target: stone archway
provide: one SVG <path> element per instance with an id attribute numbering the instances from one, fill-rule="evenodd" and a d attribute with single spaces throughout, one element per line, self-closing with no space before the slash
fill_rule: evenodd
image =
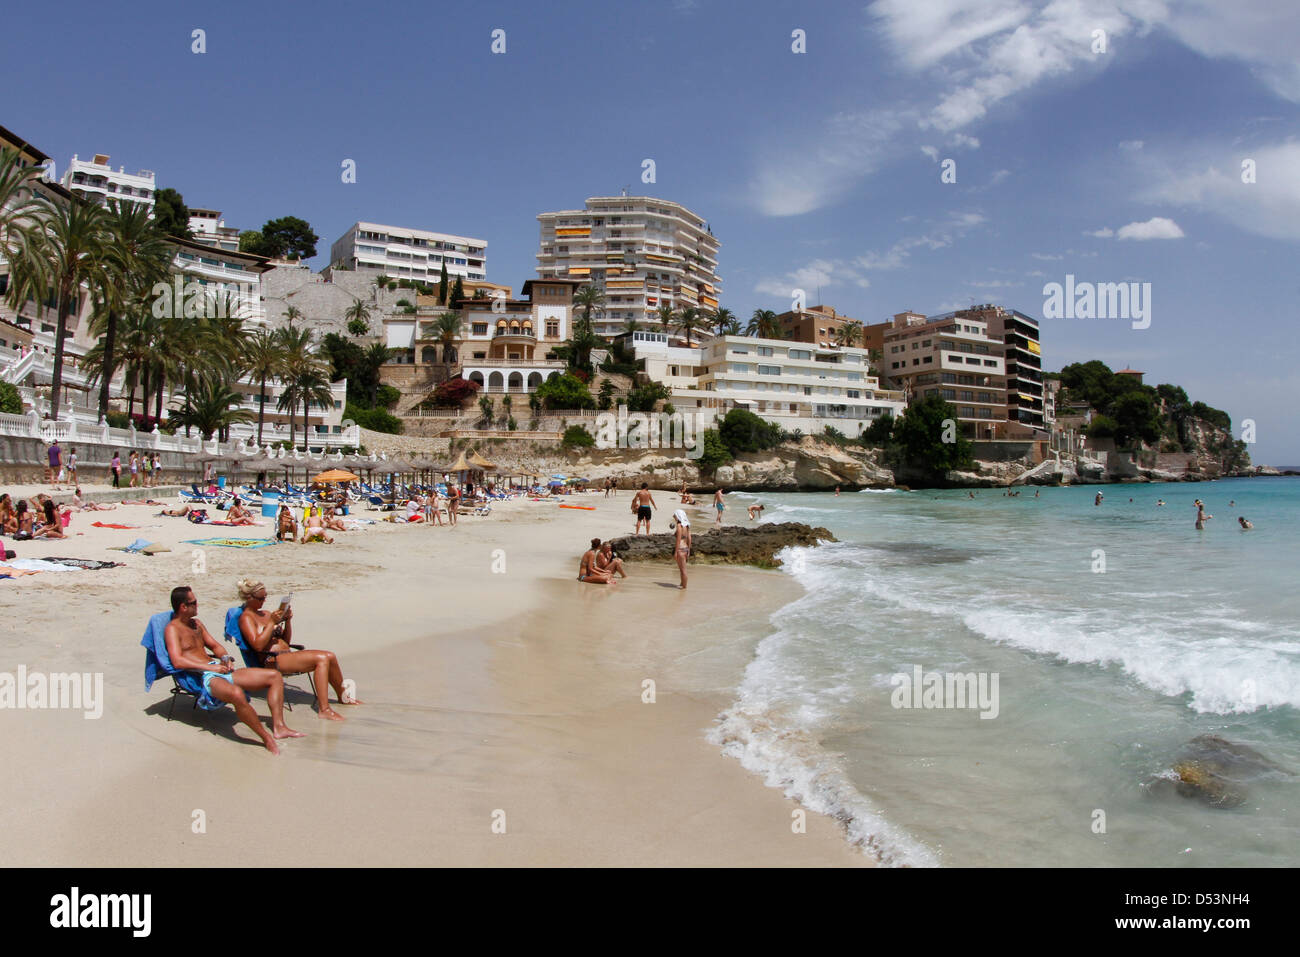
<path id="1" fill-rule="evenodd" d="M 504 380 L 502 372 L 493 372 L 489 375 L 488 382 L 488 389 L 493 392 L 504 391 Z"/>
<path id="2" fill-rule="evenodd" d="M 469 374 L 469 380 L 478 384 L 481 390 L 485 384 L 482 372 L 474 371 Z"/>
<path id="3" fill-rule="evenodd" d="M 431 364 L 437 362 L 437 347 L 433 346 L 425 346 L 421 349 L 420 358 L 421 364 Z"/>
<path id="4" fill-rule="evenodd" d="M 524 379 L 522 373 L 516 371 L 509 374 L 508 383 L 508 390 L 512 393 L 523 392 Z"/>
<path id="5" fill-rule="evenodd" d="M 542 375 L 538 372 L 531 372 L 528 377 L 528 391 L 531 392 L 536 390 L 536 388 L 542 384 Z"/>

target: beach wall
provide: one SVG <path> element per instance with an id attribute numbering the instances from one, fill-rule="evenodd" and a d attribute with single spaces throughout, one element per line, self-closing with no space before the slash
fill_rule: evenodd
<path id="1" fill-rule="evenodd" d="M 43 482 L 48 460 L 49 444 L 40 438 L 0 435 L 0 485 L 23 484 L 35 484 Z M 107 482 L 108 471 L 115 451 L 122 455 L 123 483 L 129 480 L 129 455 L 132 448 L 125 445 L 108 445 L 77 440 L 60 442 L 65 463 L 72 448 L 76 447 L 79 478 L 83 482 L 99 484 Z M 199 474 L 192 454 L 170 451 L 159 451 L 164 471 L 164 480 L 196 479 Z M 146 444 L 135 450 L 154 452 Z M 152 438 L 152 433 L 141 433 L 142 437 Z"/>

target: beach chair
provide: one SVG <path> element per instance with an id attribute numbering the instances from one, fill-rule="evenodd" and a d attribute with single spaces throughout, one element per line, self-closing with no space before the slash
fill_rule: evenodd
<path id="1" fill-rule="evenodd" d="M 487 502 L 474 508 L 470 514 L 478 516 L 487 516 L 491 514 L 492 508 L 491 503 Z"/>
<path id="2" fill-rule="evenodd" d="M 168 721 L 173 719 L 175 703 L 178 696 L 189 696 L 192 700 L 192 710 L 198 709 L 200 695 L 181 686 L 178 677 L 186 671 L 174 669 L 166 650 L 164 632 L 172 617 L 172 612 L 162 612 L 151 616 L 147 625 L 141 643 L 146 650 L 145 675 L 145 691 L 149 691 L 154 681 L 167 677 L 171 678 L 173 684 L 168 712 Z"/>
<path id="3" fill-rule="evenodd" d="M 376 494 L 368 497 L 368 510 L 392 511 L 397 509 L 397 503 L 386 501 Z"/>
<path id="4" fill-rule="evenodd" d="M 238 622 L 243 610 L 243 606 L 233 606 L 226 612 L 223 637 L 225 641 L 234 643 L 240 653 L 246 667 L 275 669 L 274 665 L 265 663 L 267 656 L 251 648 L 245 640 Z M 316 687 L 314 683 L 314 676 L 310 671 L 305 674 L 309 682 L 313 699 L 316 699 Z M 305 645 L 289 644 L 293 650 L 304 650 Z M 285 707 L 292 711 L 292 705 L 286 696 Z"/>

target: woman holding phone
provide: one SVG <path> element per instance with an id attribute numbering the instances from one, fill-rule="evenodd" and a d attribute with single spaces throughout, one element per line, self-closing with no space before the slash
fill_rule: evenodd
<path id="1" fill-rule="evenodd" d="M 290 644 L 292 636 L 292 619 L 291 596 L 283 598 L 278 609 L 272 612 L 264 611 L 267 594 L 266 586 L 260 581 L 244 579 L 238 583 L 238 593 L 245 606 L 239 618 L 239 627 L 247 645 L 261 655 L 265 667 L 274 668 L 284 675 L 313 673 L 319 717 L 331 720 L 345 720 L 330 705 L 328 691 L 333 688 L 340 704 L 356 705 L 363 702 L 346 694 L 340 665 L 334 653 L 329 651 L 304 649 Z"/>

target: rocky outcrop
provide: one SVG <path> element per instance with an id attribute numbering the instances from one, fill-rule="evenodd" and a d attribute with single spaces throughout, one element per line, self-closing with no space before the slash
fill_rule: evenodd
<path id="1" fill-rule="evenodd" d="M 1253 749 L 1207 733 L 1194 738 L 1180 753 L 1169 771 L 1157 776 L 1147 787 L 1156 792 L 1172 790 L 1180 796 L 1199 800 L 1212 807 L 1221 808 L 1241 806 L 1248 798 L 1248 784 L 1269 775 L 1293 776 L 1291 772 Z"/>
<path id="2" fill-rule="evenodd" d="M 755 526 L 727 526 L 693 534 L 691 561 L 712 564 L 740 564 L 771 568 L 781 565 L 775 554 L 787 546 L 814 546 L 824 541 L 837 541 L 832 533 L 824 527 L 813 527 L 800 523 L 789 522 L 764 524 Z M 675 536 L 671 533 L 641 536 L 630 536 L 613 540 L 613 550 L 623 559 L 630 562 L 645 561 L 670 562 L 673 558 Z"/>

